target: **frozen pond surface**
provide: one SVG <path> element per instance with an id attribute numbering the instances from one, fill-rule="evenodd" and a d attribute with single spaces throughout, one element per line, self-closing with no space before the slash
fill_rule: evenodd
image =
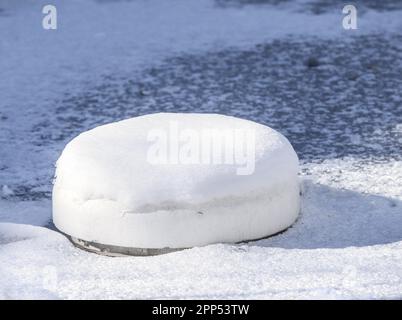
<path id="1" fill-rule="evenodd" d="M 46 31 L 41 28 L 41 11 L 43 0 L 22 2 L 4 1 L 0 5 L 0 182 L 0 273 L 8 276 L 0 284 L 0 297 L 121 298 L 187 298 L 351 298 L 402 298 L 402 36 L 401 7 L 398 1 L 368 2 L 357 1 L 359 23 L 356 31 L 342 31 L 342 0 L 329 5 L 323 1 L 175 1 L 169 4 L 156 1 L 55 1 L 59 14 L 58 31 Z M 273 127 L 289 138 L 302 161 L 303 191 L 303 213 L 293 228 L 275 237 L 242 245 L 217 245 L 151 258 L 108 259 L 80 251 L 57 233 L 43 227 L 50 224 L 52 179 L 55 161 L 66 143 L 80 132 L 101 124 L 139 115 L 160 111 L 179 112 L 215 112 L 250 119 Z M 58 286 L 43 289 L 42 279 L 57 273 Z M 104 279 L 99 279 L 99 274 L 108 274 Z"/>

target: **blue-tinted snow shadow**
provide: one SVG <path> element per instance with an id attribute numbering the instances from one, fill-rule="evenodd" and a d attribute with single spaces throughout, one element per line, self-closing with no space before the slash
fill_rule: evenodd
<path id="1" fill-rule="evenodd" d="M 5 223 L 24 224 L 36 226 L 48 226 L 51 220 L 51 200 L 45 199 L 34 201 L 18 201 L 14 199 L 4 199 L 0 198 L 0 223 Z"/>
<path id="2" fill-rule="evenodd" d="M 370 194 L 364 194 L 348 190 L 344 190 L 312 183 L 311 181 L 304 181 L 303 186 L 302 206 L 300 216 L 294 225 L 285 231 L 275 236 L 250 243 L 250 244 L 265 247 L 277 247 L 291 249 L 296 248 L 305 249 L 328 248 L 343 248 L 353 246 L 358 247 L 385 244 L 402 240 L 402 202 L 398 200 Z"/>

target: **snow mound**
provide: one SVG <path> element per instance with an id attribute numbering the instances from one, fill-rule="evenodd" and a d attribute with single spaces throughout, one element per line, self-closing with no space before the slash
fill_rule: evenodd
<path id="1" fill-rule="evenodd" d="M 287 139 L 271 128 L 251 121 L 215 114 L 186 114 L 160 113 L 133 118 L 101 126 L 81 134 L 67 145 L 57 163 L 56 175 L 53 193 L 53 220 L 58 229 L 75 238 L 106 245 L 136 248 L 184 248 L 220 242 L 236 242 L 265 237 L 285 229 L 291 225 L 298 216 L 300 205 L 297 156 Z"/>

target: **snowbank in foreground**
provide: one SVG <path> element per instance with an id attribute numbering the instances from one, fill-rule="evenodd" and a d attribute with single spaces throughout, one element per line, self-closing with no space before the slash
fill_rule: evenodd
<path id="1" fill-rule="evenodd" d="M 311 181 L 303 181 L 302 214 L 294 226 L 278 236 L 242 245 L 214 245 L 186 250 L 161 256 L 143 257 L 109 258 L 86 252 L 76 248 L 63 236 L 46 228 L 2 223 L 0 227 L 0 268 L 0 298 L 116 299 L 121 298 L 287 298 L 402 298 L 402 235 L 400 229 L 402 218 L 401 162 L 378 164 L 363 164 L 357 160 L 326 160 L 321 164 L 307 164 L 302 167 Z M 381 184 L 377 183 L 381 176 Z"/>
<path id="2" fill-rule="evenodd" d="M 402 290 L 402 241 L 390 244 L 367 247 L 354 247 L 338 249 L 297 249 L 269 248 L 256 245 L 214 245 L 186 250 L 156 257 L 135 257 L 111 258 L 89 253 L 75 248 L 66 238 L 55 232 L 44 228 L 21 225 L 0 224 L 0 230 L 12 230 L 13 236 L 18 234 L 18 241 L 3 244 L 0 248 L 2 259 L 0 265 L 3 274 L 8 276 L 0 278 L 0 298 L 58 298 L 71 299 L 186 298 L 360 298 L 400 298 Z"/>

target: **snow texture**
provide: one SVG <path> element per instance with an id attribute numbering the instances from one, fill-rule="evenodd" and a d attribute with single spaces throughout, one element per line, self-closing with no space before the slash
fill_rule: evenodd
<path id="1" fill-rule="evenodd" d="M 162 113 L 138 117 L 97 127 L 78 136 L 67 145 L 57 163 L 56 177 L 53 192 L 53 221 L 58 229 L 76 238 L 109 245 L 138 248 L 185 248 L 221 242 L 237 242 L 265 237 L 283 230 L 291 225 L 297 217 L 300 207 L 298 173 L 299 169 L 297 156 L 287 139 L 275 130 L 248 120 L 214 114 L 185 114 Z"/>
<path id="2" fill-rule="evenodd" d="M 358 12 L 358 30 L 342 30 L 342 1 L 304 0 L 211 0 L 133 1 L 89 0 L 53 1 L 59 12 L 58 31 L 44 31 L 41 26 L 41 8 L 49 2 L 34 0 L 19 1 L 3 0 L 0 6 L 0 298 L 7 298 L 244 298 L 402 298 L 402 36 L 401 1 L 355 1 Z M 55 163 L 67 143 L 79 133 L 103 124 L 155 112 L 176 112 L 219 113 L 256 121 L 279 131 L 291 141 L 301 161 L 302 191 L 301 214 L 295 224 L 284 233 L 267 239 L 238 245 L 221 244 L 191 249 L 156 257 L 107 258 L 79 250 L 53 228 L 51 221 L 51 194 Z"/>

